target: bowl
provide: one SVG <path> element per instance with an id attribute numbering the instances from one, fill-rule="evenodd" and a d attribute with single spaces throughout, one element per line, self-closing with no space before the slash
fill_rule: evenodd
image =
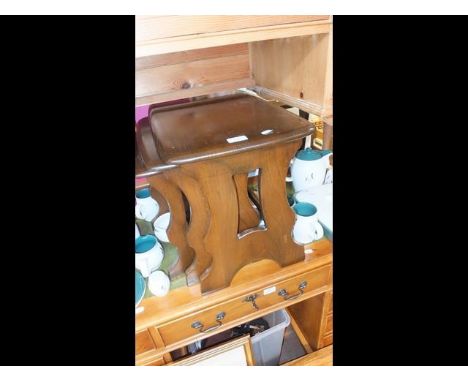
<path id="1" fill-rule="evenodd" d="M 170 281 L 168 276 L 164 272 L 160 271 L 152 272 L 148 278 L 148 287 L 152 294 L 159 297 L 164 296 L 169 292 L 170 286 Z"/>

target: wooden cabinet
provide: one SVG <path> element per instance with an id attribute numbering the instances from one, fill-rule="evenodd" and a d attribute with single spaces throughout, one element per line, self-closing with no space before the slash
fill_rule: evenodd
<path id="1" fill-rule="evenodd" d="M 234 90 L 243 87 L 253 88 L 264 97 L 285 104 L 297 107 L 302 110 L 322 117 L 327 123 L 332 124 L 332 53 L 332 17 L 325 15 L 311 16 L 174 16 L 136 17 L 136 104 L 141 105 Z"/>
<path id="2" fill-rule="evenodd" d="M 328 124 L 332 124 L 332 17 L 324 15 L 295 16 L 145 16 L 136 18 L 136 105 L 190 100 L 194 97 L 210 97 L 233 93 L 240 88 L 248 88 L 277 106 L 289 105 L 314 114 Z M 136 315 L 136 365 L 164 365 L 172 363 L 170 352 L 238 325 L 280 309 L 287 308 L 300 338 L 309 355 L 303 358 L 302 364 L 325 364 L 330 362 L 333 338 L 332 269 L 332 251 L 331 242 L 304 247 L 305 260 L 280 268 L 272 262 L 261 261 L 254 265 L 247 265 L 232 278 L 231 284 L 205 294 L 196 276 L 186 285 L 173 290 L 165 297 L 151 297 L 143 300 Z M 181 218 L 172 225 L 185 224 L 185 214 L 180 210 Z M 192 261 L 183 261 L 184 266 Z"/>
<path id="3" fill-rule="evenodd" d="M 324 342 L 329 341 L 324 335 L 327 331 L 327 314 L 329 306 L 326 306 L 327 297 L 331 296 L 331 245 L 321 247 L 313 256 L 308 255 L 305 261 L 262 276 L 255 277 L 250 281 L 245 281 L 205 296 L 195 291 L 193 287 L 185 287 L 174 290 L 163 298 L 154 297 L 143 300 L 141 306 L 144 310 L 136 315 L 137 348 L 146 351 L 137 355 L 137 365 L 148 365 L 173 351 L 196 341 L 206 338 L 243 323 L 280 309 L 287 308 L 298 327 L 309 351 L 313 351 L 325 346 Z M 207 333 L 200 333 L 200 327 L 196 328 L 191 326 L 198 321 L 203 325 L 202 331 L 214 327 Z M 247 297 L 256 295 L 257 310 Z M 148 332 L 151 336 L 156 347 L 151 349 L 151 344 L 148 340 Z M 216 316 L 223 311 L 225 317 L 217 322 Z M 301 293 L 298 286 L 306 284 Z M 283 288 L 287 294 L 279 293 Z"/>
<path id="4" fill-rule="evenodd" d="M 299 298 L 304 299 L 327 287 L 330 275 L 330 266 L 325 266 L 276 284 L 268 284 L 259 289 L 255 289 L 235 298 L 205 310 L 195 312 L 178 320 L 173 321 L 169 324 L 157 327 L 166 346 L 204 338 L 210 333 L 218 332 L 237 325 L 249 320 L 285 306 Z M 255 296 L 255 302 L 259 309 L 256 309 L 248 299 L 249 296 Z M 278 294 L 283 289 L 287 294 L 283 297 Z M 303 289 L 299 289 L 300 285 L 305 285 Z"/>

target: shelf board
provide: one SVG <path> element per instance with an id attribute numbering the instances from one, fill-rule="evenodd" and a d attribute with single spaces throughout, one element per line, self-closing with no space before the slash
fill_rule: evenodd
<path id="1" fill-rule="evenodd" d="M 317 34 L 330 32 L 330 17 L 318 17 L 317 21 L 294 22 L 279 24 L 217 31 L 159 37 L 160 31 L 165 29 L 161 26 L 170 20 L 157 19 L 153 20 L 149 19 L 137 19 L 135 57 L 139 58 L 153 55 L 204 48 L 226 45 L 250 42 Z"/>

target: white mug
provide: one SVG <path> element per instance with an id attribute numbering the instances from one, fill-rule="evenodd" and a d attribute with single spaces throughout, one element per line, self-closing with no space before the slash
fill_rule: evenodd
<path id="1" fill-rule="evenodd" d="M 136 196 L 135 215 L 137 218 L 145 220 L 150 222 L 158 215 L 159 211 L 159 205 L 156 200 L 152 198 L 149 188 L 145 188 L 137 191 Z"/>
<path id="2" fill-rule="evenodd" d="M 148 279 L 148 287 L 152 294 L 156 296 L 162 296 L 166 295 L 169 291 L 170 287 L 170 281 L 168 277 L 164 272 L 160 271 L 152 272 Z"/>
<path id="3" fill-rule="evenodd" d="M 167 234 L 167 230 L 169 226 L 170 222 L 170 213 L 165 213 L 158 217 L 155 221 L 153 225 L 155 234 L 158 239 L 163 242 L 169 242 L 169 240 Z"/>
<path id="4" fill-rule="evenodd" d="M 163 250 L 161 245 L 154 236 L 150 235 L 145 235 L 137 238 L 135 242 L 135 267 L 140 270 L 143 277 L 148 277 L 152 271 L 157 270 L 161 264 L 164 256 Z"/>
<path id="5" fill-rule="evenodd" d="M 296 214 L 296 222 L 293 229 L 293 235 L 294 241 L 300 244 L 308 244 L 323 237 L 324 231 L 318 220 L 317 209 L 314 205 L 309 203 L 300 202 L 295 204 L 293 208 Z"/>

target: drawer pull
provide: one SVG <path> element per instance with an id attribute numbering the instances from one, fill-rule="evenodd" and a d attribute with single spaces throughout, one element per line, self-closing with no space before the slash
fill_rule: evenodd
<path id="1" fill-rule="evenodd" d="M 247 296 L 244 300 L 246 302 L 251 302 L 253 306 L 256 310 L 259 310 L 259 308 L 256 303 L 256 301 L 255 301 L 258 296 L 257 294 Z"/>
<path id="2" fill-rule="evenodd" d="M 207 328 L 208 329 L 203 329 L 204 325 L 199 321 L 192 323 L 191 327 L 195 329 L 198 329 L 200 333 L 207 333 L 212 331 L 220 327 L 223 323 L 221 322 L 224 318 L 225 317 L 225 313 L 224 312 L 220 312 L 216 317 L 217 324 Z"/>
<path id="3" fill-rule="evenodd" d="M 293 295 L 289 295 L 287 291 L 285 289 L 281 289 L 278 293 L 278 295 L 284 298 L 284 300 L 291 300 L 297 298 L 303 294 L 304 292 L 305 287 L 307 286 L 307 282 L 305 281 L 304 281 L 298 286 L 299 293 L 297 293 Z"/>

